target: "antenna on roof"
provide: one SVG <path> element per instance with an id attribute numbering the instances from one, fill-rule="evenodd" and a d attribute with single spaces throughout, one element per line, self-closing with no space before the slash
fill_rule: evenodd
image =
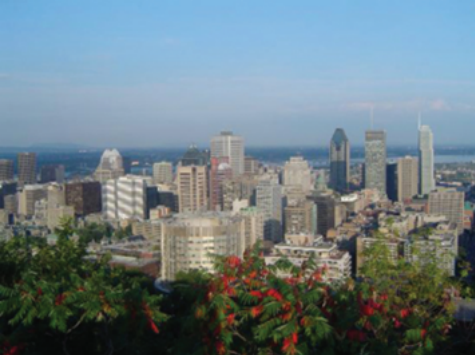
<path id="1" fill-rule="evenodd" d="M 418 127 L 420 131 L 421 128 L 421 113 L 419 110 L 418 119 Z"/>

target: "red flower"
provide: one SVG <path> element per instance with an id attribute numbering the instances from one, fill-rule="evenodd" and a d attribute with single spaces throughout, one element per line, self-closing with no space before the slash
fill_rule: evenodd
<path id="1" fill-rule="evenodd" d="M 232 325 L 234 322 L 235 318 L 235 314 L 229 314 L 227 317 L 227 321 L 228 325 Z"/>
<path id="2" fill-rule="evenodd" d="M 421 338 L 424 339 L 427 333 L 427 330 L 426 329 L 422 329 L 421 332 Z"/>
<path id="3" fill-rule="evenodd" d="M 226 353 L 226 349 L 225 344 L 221 341 L 217 341 L 215 344 L 215 346 L 216 350 L 219 355 L 224 355 Z"/>
<path id="4" fill-rule="evenodd" d="M 274 289 L 269 289 L 271 290 L 267 291 L 267 296 L 273 297 L 274 298 L 278 301 L 282 301 L 283 299 L 282 295 L 276 290 Z"/>
<path id="5" fill-rule="evenodd" d="M 292 340 L 293 344 L 297 344 L 298 342 L 298 335 L 295 331 L 292 335 Z"/>
<path id="6" fill-rule="evenodd" d="M 402 309 L 400 312 L 401 319 L 402 317 L 403 319 L 409 316 L 410 314 L 410 310 L 408 309 Z"/>
<path id="7" fill-rule="evenodd" d="M 57 306 L 61 305 L 64 301 L 66 297 L 64 294 L 59 294 L 61 295 L 57 295 L 55 301 L 55 305 Z"/>
<path id="8" fill-rule="evenodd" d="M 154 322 L 151 318 L 149 318 L 148 323 L 149 329 L 150 329 L 156 334 L 160 333 L 158 328 Z"/>
<path id="9" fill-rule="evenodd" d="M 261 305 L 254 307 L 251 308 L 251 313 L 252 317 L 256 318 L 258 316 L 262 313 L 263 309 L 263 306 Z"/>
<path id="10" fill-rule="evenodd" d="M 371 306 L 367 305 L 362 305 L 360 309 L 362 314 L 365 316 L 372 316 L 374 314 L 374 310 Z"/>
<path id="11" fill-rule="evenodd" d="M 393 317 L 394 326 L 396 329 L 400 328 L 402 324 L 398 319 L 394 318 Z"/>
<path id="12" fill-rule="evenodd" d="M 250 294 L 251 296 L 258 297 L 259 299 L 263 298 L 263 296 L 262 292 L 258 291 L 251 291 Z"/>
<path id="13" fill-rule="evenodd" d="M 256 278 L 257 274 L 257 271 L 253 270 L 255 271 L 252 271 L 249 275 L 250 278 Z"/>
<path id="14" fill-rule="evenodd" d="M 388 295 L 386 294 L 381 294 L 380 297 L 381 300 L 384 301 L 388 300 Z"/>
<path id="15" fill-rule="evenodd" d="M 43 294 L 43 292 L 41 288 L 39 286 L 37 289 L 37 294 L 38 296 L 42 296 Z"/>
<path id="16" fill-rule="evenodd" d="M 236 268 L 240 266 L 241 262 L 240 258 L 236 256 L 232 255 L 234 256 L 229 256 L 227 259 L 227 264 L 232 268 Z"/>

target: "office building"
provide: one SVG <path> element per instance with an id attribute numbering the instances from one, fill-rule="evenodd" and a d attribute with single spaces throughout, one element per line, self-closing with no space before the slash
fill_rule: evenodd
<path id="1" fill-rule="evenodd" d="M 403 202 L 411 199 L 418 194 L 419 183 L 418 178 L 419 180 L 418 168 L 419 170 L 419 163 L 417 158 L 406 156 L 406 157 L 398 159 L 397 167 L 398 171 L 397 173 L 398 189 L 398 201 Z"/>
<path id="2" fill-rule="evenodd" d="M 206 272 L 213 272 L 215 263 L 214 255 L 233 255 L 242 256 L 245 248 L 244 239 L 243 217 L 222 212 L 207 212 L 205 213 L 193 213 L 177 214 L 162 221 L 161 232 L 161 276 L 163 280 L 174 280 L 177 273 L 195 270 L 202 270 Z"/>
<path id="3" fill-rule="evenodd" d="M 284 218 L 285 234 L 308 234 L 312 235 L 317 234 L 317 208 L 316 204 L 312 201 L 308 200 L 304 200 L 291 205 L 286 206 L 284 210 Z"/>
<path id="4" fill-rule="evenodd" d="M 210 210 L 215 211 L 221 211 L 224 209 L 223 190 L 224 181 L 232 179 L 233 174 L 231 166 L 229 164 L 229 157 L 211 157 L 211 166 L 209 174 L 210 184 Z"/>
<path id="5" fill-rule="evenodd" d="M 334 190 L 340 192 L 345 192 L 349 190 L 350 168 L 350 144 L 344 130 L 338 127 L 334 133 L 330 143 L 330 187 Z"/>
<path id="6" fill-rule="evenodd" d="M 228 157 L 230 166 L 231 166 L 234 176 L 240 175 L 244 173 L 245 166 L 244 162 L 245 158 L 244 151 L 244 139 L 239 136 L 233 135 L 233 133 L 229 131 L 223 131 L 220 135 L 214 136 L 211 140 L 211 157 Z"/>
<path id="7" fill-rule="evenodd" d="M 25 152 L 23 153 L 18 153 L 17 157 L 18 177 L 18 182 L 21 187 L 28 184 L 36 184 L 36 153 Z"/>
<path id="8" fill-rule="evenodd" d="M 73 182 L 66 184 L 65 189 L 66 201 L 66 205 L 73 207 L 76 215 L 84 217 L 90 214 L 99 213 L 102 211 L 102 195 L 101 184 L 96 181 L 81 181 L 79 182 Z"/>
<path id="9" fill-rule="evenodd" d="M 345 216 L 341 209 L 344 208 L 344 204 L 339 202 L 331 193 L 320 193 L 309 197 L 309 200 L 316 204 L 316 208 L 317 216 L 316 220 L 317 226 L 317 233 L 326 236 L 328 231 L 336 227 L 343 222 Z"/>
<path id="10" fill-rule="evenodd" d="M 312 169 L 309 165 L 307 161 L 302 157 L 298 156 L 299 157 L 291 157 L 290 160 L 285 163 L 283 171 L 283 184 L 285 188 L 297 186 L 300 187 L 303 193 L 309 193 L 313 188 L 313 174 Z"/>
<path id="11" fill-rule="evenodd" d="M 386 158 L 387 154 L 386 149 L 386 133 L 383 131 L 375 131 L 371 130 L 366 132 L 365 143 L 365 188 L 378 190 L 382 195 L 386 195 Z"/>
<path id="12" fill-rule="evenodd" d="M 239 210 L 238 215 L 242 217 L 244 221 L 244 248 L 247 249 L 251 248 L 258 242 L 262 243 L 264 239 L 265 218 L 263 213 L 259 211 L 256 207 L 246 207 Z"/>
<path id="13" fill-rule="evenodd" d="M 153 180 L 154 184 L 171 184 L 173 181 L 173 167 L 171 163 L 163 161 L 164 162 L 154 163 L 153 168 Z"/>
<path id="14" fill-rule="evenodd" d="M 64 165 L 45 165 L 41 167 L 40 172 L 40 183 L 47 183 L 52 182 L 63 183 L 65 178 L 65 169 Z"/>
<path id="15" fill-rule="evenodd" d="M 245 158 L 244 165 L 244 173 L 250 175 L 255 175 L 259 173 L 259 161 L 256 159 L 250 156 L 246 156 Z"/>
<path id="16" fill-rule="evenodd" d="M 147 217 L 147 203 L 146 199 L 147 189 L 147 180 L 142 177 L 129 175 L 110 180 L 103 184 L 102 189 L 103 214 L 106 219 L 112 220 L 135 219 L 142 220 Z"/>
<path id="17" fill-rule="evenodd" d="M 426 195 L 435 189 L 434 164 L 434 160 L 433 137 L 432 131 L 429 126 L 425 125 L 419 126 L 419 193 L 422 195 Z"/>
<path id="18" fill-rule="evenodd" d="M 429 193 L 428 206 L 428 213 L 432 214 L 445 216 L 450 222 L 455 224 L 457 229 L 458 233 L 462 233 L 464 229 L 464 199 L 465 197 L 463 192 L 459 192 L 454 189 L 439 189 Z"/>
<path id="19" fill-rule="evenodd" d="M 5 159 L 0 159 L 0 181 L 6 181 L 13 180 L 14 178 L 14 164 L 13 160 Z"/>
<path id="20" fill-rule="evenodd" d="M 233 177 L 231 180 L 225 180 L 223 184 L 223 211 L 233 211 L 233 202 L 236 200 L 247 200 L 249 203 L 249 205 L 255 204 L 255 192 L 258 182 L 257 176 L 245 174 L 237 177 Z"/>
<path id="21" fill-rule="evenodd" d="M 273 180 L 267 179 L 261 179 L 256 188 L 256 206 L 264 215 L 265 220 L 264 239 L 276 243 L 280 242 L 282 239 L 282 215 L 283 211 L 282 194 L 282 186 Z"/>
<path id="22" fill-rule="evenodd" d="M 35 213 L 35 206 L 36 202 L 47 198 L 47 192 L 45 186 L 36 184 L 34 185 L 26 185 L 23 189 L 19 194 L 18 205 L 18 212 L 19 214 L 28 218 L 33 216 Z"/>
<path id="23" fill-rule="evenodd" d="M 124 173 L 123 161 L 122 157 L 119 152 L 115 149 L 106 149 L 101 157 L 100 163 L 98 167 L 95 172 L 95 179 L 100 182 L 103 183 L 111 179 L 116 179 L 120 177 L 124 176 L 125 172 Z"/>
<path id="24" fill-rule="evenodd" d="M 396 162 L 391 162 L 387 164 L 386 169 L 386 182 L 387 196 L 389 200 L 394 201 L 392 202 L 398 201 L 398 163 Z"/>
<path id="25" fill-rule="evenodd" d="M 198 166 L 193 165 L 189 166 L 177 166 L 177 180 L 176 180 L 178 191 L 178 196 L 179 200 L 178 205 L 180 212 L 188 212 L 203 211 L 207 210 L 208 205 L 207 180 L 207 166 Z"/>

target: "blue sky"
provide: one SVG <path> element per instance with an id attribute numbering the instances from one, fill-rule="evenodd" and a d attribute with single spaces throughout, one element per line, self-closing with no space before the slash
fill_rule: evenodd
<path id="1" fill-rule="evenodd" d="M 387 130 L 389 144 L 416 144 L 417 112 L 422 111 L 423 121 L 432 126 L 437 144 L 475 144 L 475 1 L 457 1 L 337 1 L 205 1 L 146 1 L 104 0 L 98 1 L 0 0 L 0 146 L 21 146 L 49 142 L 85 144 L 92 146 L 145 147 L 182 146 L 194 142 L 205 144 L 212 135 L 227 128 L 244 136 L 249 145 L 326 145 L 336 127 L 344 127 L 351 141 L 357 144 L 363 141 L 363 132 L 369 125 L 369 110 L 374 107 L 375 126 Z"/>

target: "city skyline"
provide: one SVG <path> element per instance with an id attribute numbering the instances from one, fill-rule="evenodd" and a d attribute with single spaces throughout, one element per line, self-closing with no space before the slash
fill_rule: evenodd
<path id="1" fill-rule="evenodd" d="M 138 3 L 115 2 L 111 7 L 107 2 L 83 2 L 79 5 L 55 1 L 44 2 L 7 0 L 0 3 L 0 21 L 5 24 L 0 36 L 2 51 L 0 58 L 0 122 L 5 129 L 0 130 L 1 146 L 27 146 L 34 144 L 73 142 L 80 145 L 128 147 L 177 146 L 206 142 L 213 131 L 229 129 L 245 137 L 248 146 L 305 145 L 324 145 L 336 127 L 344 127 L 352 144 L 363 144 L 365 130 L 370 127 L 369 110 L 374 107 L 375 128 L 388 131 L 388 144 L 407 144 L 417 141 L 417 132 L 409 134 L 417 124 L 417 114 L 421 111 L 424 123 L 431 126 L 440 144 L 472 143 L 471 133 L 475 127 L 475 74 L 471 65 L 475 60 L 475 24 L 471 15 L 475 5 L 469 1 L 460 1 L 455 5 L 439 1 L 416 5 L 407 1 L 392 4 L 372 1 L 332 3 L 303 1 L 296 4 L 276 1 L 271 4 L 242 3 L 228 6 L 216 1 L 204 1 L 198 5 L 180 1 L 164 3 L 145 1 Z"/>

